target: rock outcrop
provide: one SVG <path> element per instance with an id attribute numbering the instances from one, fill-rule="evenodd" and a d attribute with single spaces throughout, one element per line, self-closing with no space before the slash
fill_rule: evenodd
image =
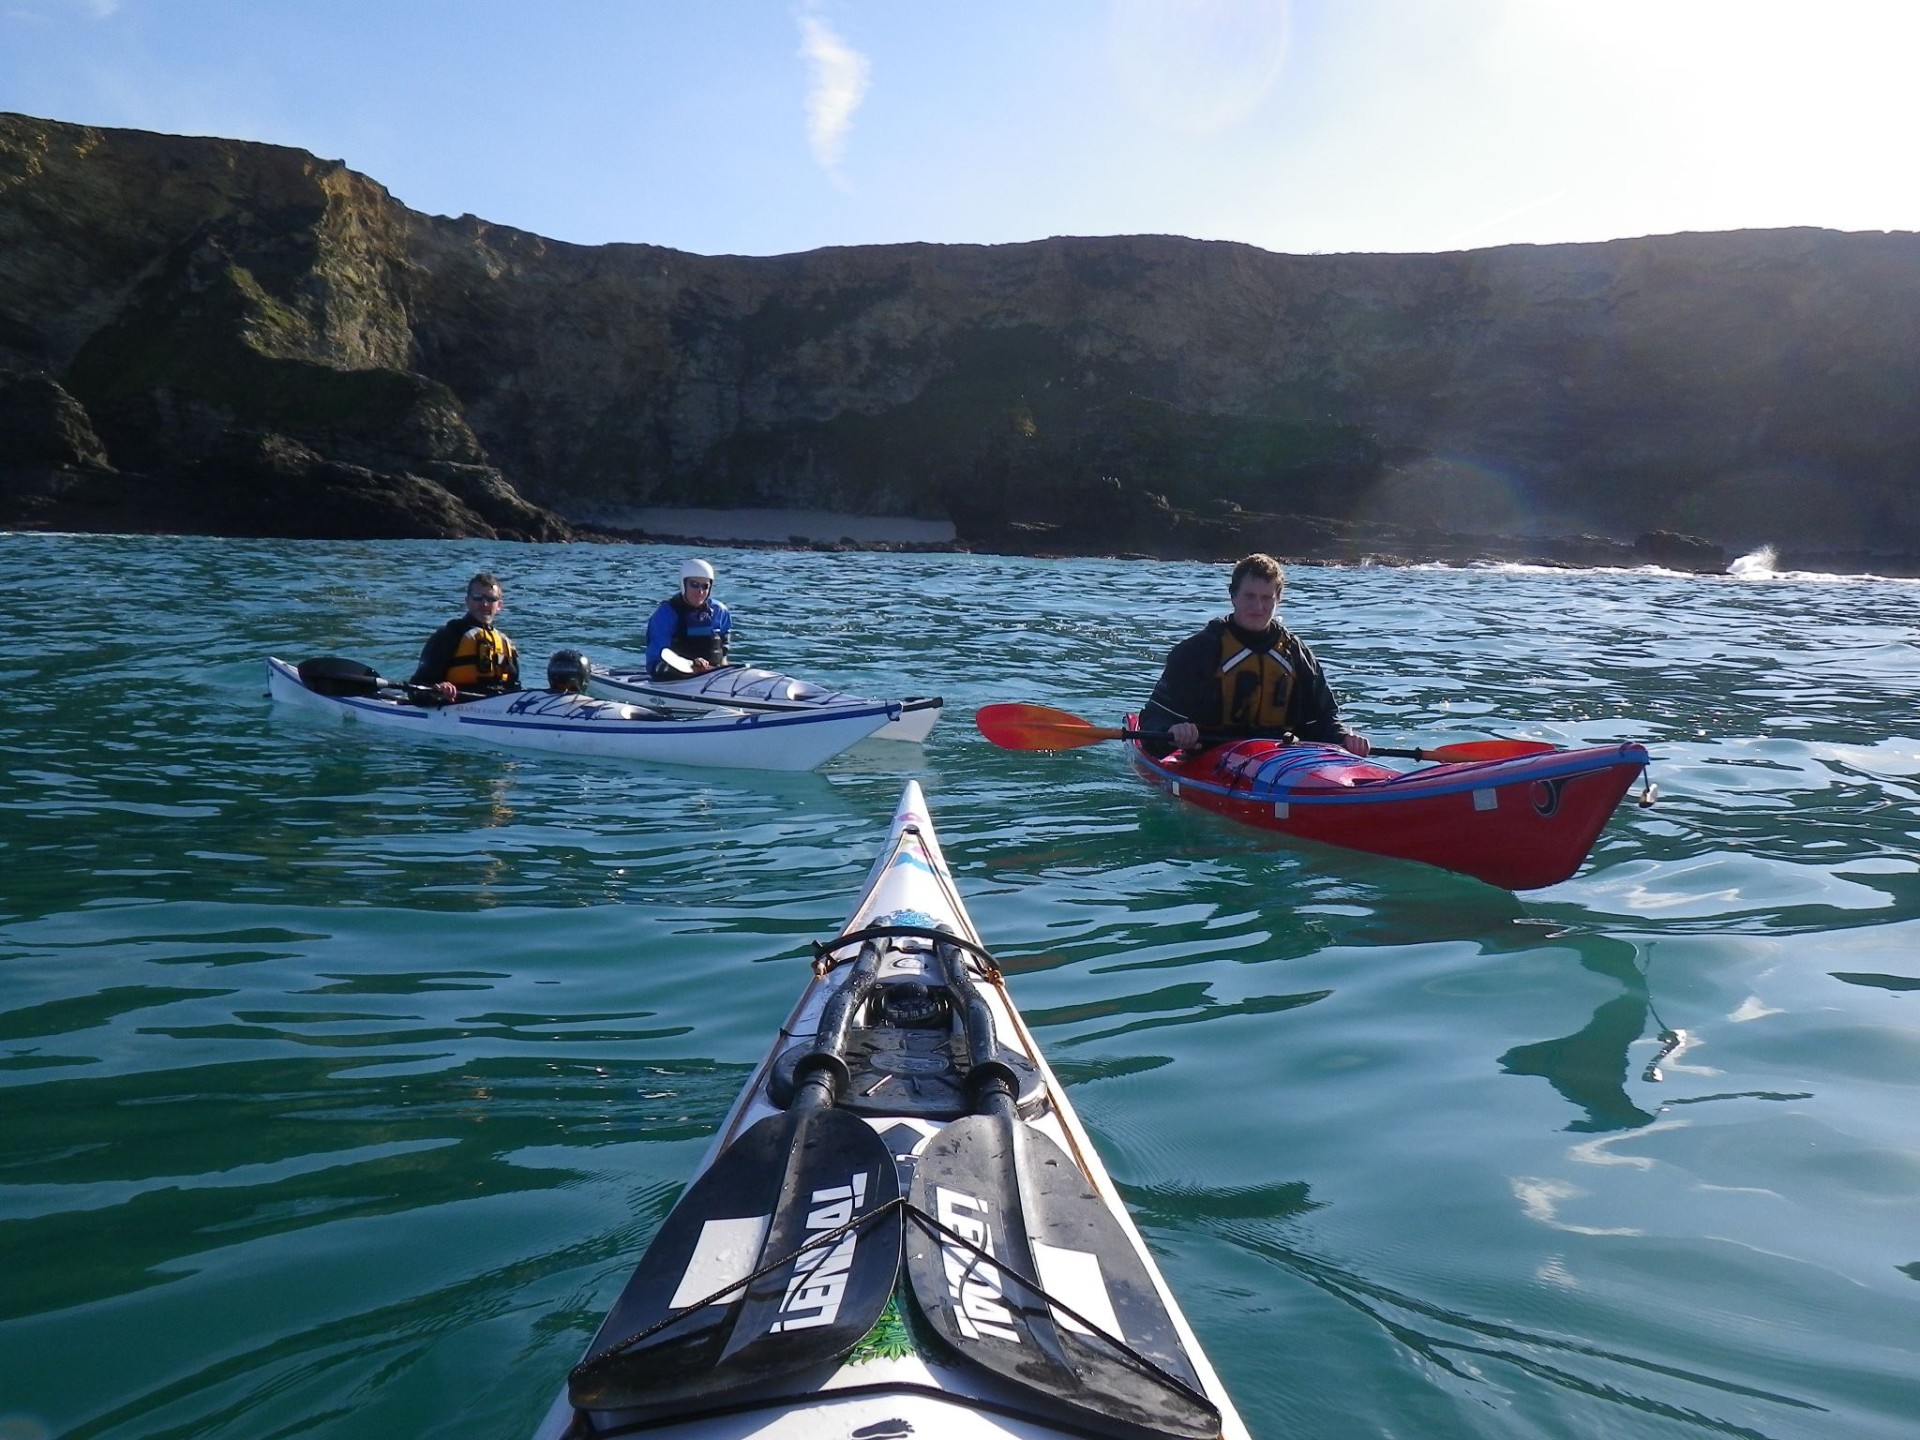
<path id="1" fill-rule="evenodd" d="M 1669 563 L 1710 570 L 1758 543 L 1860 559 L 1920 556 L 1920 236 L 1788 230 L 1415 255 L 1283 256 L 1235 244 L 1146 236 L 993 246 L 880 245 L 768 258 L 698 256 L 646 245 L 571 246 L 477 220 L 420 216 L 344 165 L 279 147 L 86 128 L 0 115 L 0 372 L 1 525 L 144 513 L 143 526 L 245 533 L 566 535 L 595 518 L 644 506 L 751 506 L 951 518 L 963 545 L 1053 552 L 1228 556 L 1259 546 L 1302 559 L 1534 557 L 1553 563 Z"/>
<path id="2" fill-rule="evenodd" d="M 493 536 L 563 540 L 573 532 L 560 517 L 527 502 L 489 461 L 453 393 L 412 366 L 413 333 L 404 293 L 406 211 L 375 184 L 332 163 L 280 148 L 64 126 L 0 116 L 0 505 L 0 524 L 340 538 Z M 48 428 L 76 443 L 47 448 Z"/>

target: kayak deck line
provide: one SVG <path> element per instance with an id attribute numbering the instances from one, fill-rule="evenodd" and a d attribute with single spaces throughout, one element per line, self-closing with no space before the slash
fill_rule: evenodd
<path id="1" fill-rule="evenodd" d="M 858 708 L 882 702 L 898 706 L 898 713 L 869 738 L 919 744 L 928 737 L 945 704 L 940 696 L 908 696 L 896 701 L 879 701 L 761 668 L 729 664 L 701 673 L 657 679 L 643 667 L 593 665 L 590 669 L 589 689 L 611 698 L 682 706 L 724 708 L 757 713 L 787 714 Z"/>
<path id="2" fill-rule="evenodd" d="M 1398 802 L 1409 793 L 1437 796 L 1502 789 L 1518 783 L 1556 780 L 1594 772 L 1598 755 L 1609 754 L 1608 764 L 1625 764 L 1641 769 L 1651 762 L 1645 747 L 1637 742 L 1556 752 L 1517 759 L 1445 762 L 1414 771 L 1392 771 L 1355 760 L 1338 747 L 1296 743 L 1287 748 L 1297 751 L 1324 749 L 1338 755 L 1342 768 L 1370 768 L 1386 772 L 1326 780 L 1310 779 L 1290 785 L 1278 785 L 1276 779 L 1296 771 L 1325 765 L 1325 760 L 1307 753 L 1291 760 L 1278 775 L 1267 765 L 1252 773 L 1235 772 L 1235 778 L 1225 783 L 1182 774 L 1180 784 L 1229 796 L 1263 789 L 1284 790 L 1290 802 L 1303 805 L 1322 804 L 1348 805 Z M 1416 779 L 1420 783 L 1417 793 L 1402 788 Z M 1523 760 L 1527 768 L 1516 772 Z"/>
<path id="3" fill-rule="evenodd" d="M 575 692 L 539 689 L 470 696 L 441 704 L 428 688 L 385 679 L 359 663 L 331 656 L 294 666 L 271 656 L 266 660 L 269 695 L 276 701 L 311 714 L 442 739 L 578 756 L 694 766 L 795 772 L 813 769 L 899 720 L 899 702 L 868 701 L 856 706 L 771 713 L 707 707 L 675 709 L 653 704 L 636 705 Z"/>
<path id="4" fill-rule="evenodd" d="M 671 725 L 675 734 L 725 734 L 747 729 L 767 729 L 817 722 L 812 713 L 740 712 L 721 718 L 714 706 L 702 712 L 676 715 L 663 712 L 647 715 L 641 723 Z M 463 713 L 463 707 L 475 701 L 454 702 L 443 706 L 429 706 L 409 698 L 401 702 L 343 696 L 326 698 L 347 708 L 403 718 L 429 719 L 436 709 L 442 709 L 462 724 L 513 728 L 526 726 L 526 716 L 542 712 L 521 702 L 521 708 L 510 709 L 505 716 Z M 876 701 L 834 712 L 834 718 L 849 719 L 883 715 L 890 720 L 898 718 L 898 703 Z M 606 727 L 594 723 L 542 718 L 541 730 L 599 733 Z M 561 714 L 598 705 L 615 706 L 618 702 L 588 700 L 585 704 L 562 708 Z M 513 694 L 539 696 L 546 692 L 513 692 Z"/>
<path id="5" fill-rule="evenodd" d="M 673 726 L 674 733 L 690 735 L 735 734 L 748 730 L 768 730 L 818 723 L 818 716 L 771 713 L 745 713 L 723 720 L 700 717 L 663 717 L 647 722 Z M 897 718 L 898 706 L 888 702 L 876 702 L 867 706 L 834 713 L 835 719 Z M 450 708 L 461 724 L 512 728 L 525 723 L 516 716 L 462 715 L 456 705 Z M 597 734 L 594 723 L 562 720 L 541 725 L 543 729 Z"/>
<path id="6" fill-rule="evenodd" d="M 539 1431 L 540 1440 L 577 1440 L 638 1430 L 674 1437 L 987 1437 L 1121 1436 L 1137 1440 L 1248 1440 L 1220 1384 L 964 907 L 914 781 L 906 782 L 889 836 L 839 934 L 812 946 L 806 987 L 718 1129 L 694 1177 L 653 1238 Z"/>

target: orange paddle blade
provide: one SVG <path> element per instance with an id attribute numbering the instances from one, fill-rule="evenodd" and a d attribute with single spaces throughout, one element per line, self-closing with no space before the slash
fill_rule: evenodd
<path id="1" fill-rule="evenodd" d="M 1100 727 L 1067 712 L 1040 705 L 1020 703 L 1000 703 L 982 707 L 976 712 L 975 723 L 981 734 L 997 747 L 1021 751 L 1049 751 L 1075 748 L 1114 739 L 1126 738 L 1132 733 L 1120 727 Z"/>

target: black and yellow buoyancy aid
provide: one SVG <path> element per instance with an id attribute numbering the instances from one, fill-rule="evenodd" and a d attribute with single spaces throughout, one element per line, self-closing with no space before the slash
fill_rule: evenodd
<path id="1" fill-rule="evenodd" d="M 444 679 L 463 689 L 510 685 L 517 674 L 517 654 L 511 641 L 503 632 L 475 624 L 465 631 L 458 640 Z"/>
<path id="2" fill-rule="evenodd" d="M 1293 637 L 1283 629 L 1261 640 L 1264 648 L 1252 648 L 1230 624 L 1220 627 L 1220 651 L 1216 677 L 1219 687 L 1222 722 L 1229 727 L 1251 730 L 1279 730 L 1288 727 L 1300 662 Z"/>

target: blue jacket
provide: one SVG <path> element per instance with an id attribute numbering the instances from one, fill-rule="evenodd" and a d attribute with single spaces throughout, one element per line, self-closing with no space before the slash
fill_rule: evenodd
<path id="1" fill-rule="evenodd" d="M 646 665 L 650 674 L 659 679 L 671 678 L 676 672 L 661 667 L 661 651 L 670 648 L 685 659 L 704 658 L 717 667 L 726 663 L 730 631 L 730 613 L 724 604 L 711 600 L 699 606 L 689 604 L 682 595 L 675 595 L 660 603 L 649 620 L 646 637 Z"/>

